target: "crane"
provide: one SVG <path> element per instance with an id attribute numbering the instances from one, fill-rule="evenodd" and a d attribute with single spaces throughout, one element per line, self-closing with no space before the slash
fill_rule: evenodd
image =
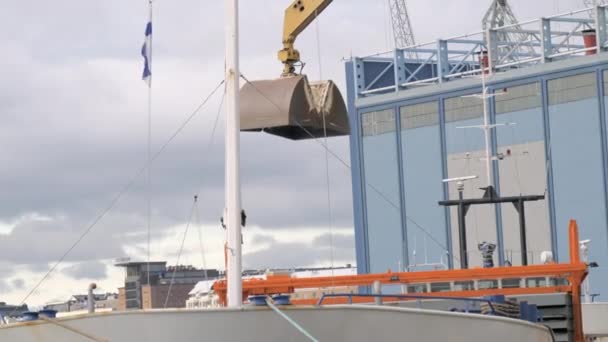
<path id="1" fill-rule="evenodd" d="M 600 5 L 604 5 L 608 3 L 608 1 L 606 0 L 583 0 L 584 3 L 586 7 L 594 7 Z"/>
<path id="2" fill-rule="evenodd" d="M 414 34 L 408 12 L 405 0 L 388 0 L 391 16 L 391 21 L 393 29 L 395 48 L 403 48 L 416 45 L 416 43 Z M 408 51 L 408 56 L 411 58 L 415 58 L 416 54 Z"/>
<path id="3" fill-rule="evenodd" d="M 583 2 L 586 8 L 588 8 L 595 7 L 600 5 L 604 5 L 608 4 L 608 0 L 583 0 Z M 596 19 L 594 18 L 595 14 L 595 11 L 589 12 L 590 19 Z"/>
<path id="4" fill-rule="evenodd" d="M 295 48 L 295 43 L 298 37 L 334 0 L 294 0 L 285 10 L 282 40 L 283 47 L 278 53 L 278 59 L 283 65 L 283 70 L 279 79 L 252 81 L 248 81 L 241 89 L 241 131 L 260 131 L 295 140 L 334 136 L 348 135 L 350 131 L 347 110 L 343 97 L 334 82 L 328 81 L 309 82 L 305 75 L 299 74 L 296 70 L 297 66 L 302 65 L 300 52 Z"/>
<path id="5" fill-rule="evenodd" d="M 507 0 L 493 0 L 491 5 L 485 15 L 483 19 L 482 26 L 483 30 L 491 29 L 508 25 L 518 24 L 518 21 L 513 12 Z M 501 33 L 506 39 L 503 40 L 507 41 L 515 41 L 519 38 L 515 34 Z"/>
<path id="6" fill-rule="evenodd" d="M 514 29 L 521 29 L 518 21 L 514 13 L 507 0 L 493 0 L 491 5 L 483 18 L 482 25 L 484 32 L 487 30 L 509 25 L 514 25 Z M 513 43 L 513 47 L 505 46 L 500 46 L 500 55 L 505 56 L 511 60 L 516 58 L 516 54 L 513 54 L 513 49 L 522 49 L 529 54 L 534 55 L 534 50 L 532 46 L 526 44 L 531 38 L 529 34 L 521 33 L 516 33 L 499 31 L 497 33 L 499 41 Z"/>

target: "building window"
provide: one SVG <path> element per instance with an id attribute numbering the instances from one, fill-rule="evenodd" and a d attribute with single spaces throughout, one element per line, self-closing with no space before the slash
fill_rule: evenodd
<path id="1" fill-rule="evenodd" d="M 581 238 L 588 239 L 599 244 L 608 241 L 607 231 L 605 194 L 603 179 L 602 144 L 600 128 L 599 102 L 597 96 L 598 91 L 595 73 L 589 73 L 548 81 L 549 94 L 550 149 L 553 174 L 555 212 L 557 229 L 558 249 L 560 261 L 568 261 L 568 221 L 573 218 L 578 221 Z M 590 250 L 590 259 L 602 265 L 608 265 L 608 248 L 592 248 Z M 606 272 L 599 271 L 590 273 L 591 284 L 608 284 Z"/>
<path id="2" fill-rule="evenodd" d="M 525 111 L 531 109 L 536 109 L 542 106 L 542 95 L 539 83 L 531 83 L 531 84 L 500 89 L 497 90 L 495 99 L 496 103 L 496 114 L 498 115 Z"/>
<path id="3" fill-rule="evenodd" d="M 587 73 L 573 76 L 550 80 L 548 84 L 549 98 L 549 104 L 551 106 L 589 99 L 593 101 L 597 101 L 597 88 L 596 73 Z"/>
<path id="4" fill-rule="evenodd" d="M 139 301 L 127 301 L 126 304 L 126 308 L 140 308 L 140 306 L 138 302 Z"/>
<path id="5" fill-rule="evenodd" d="M 480 97 L 474 96 L 477 94 L 471 94 L 466 96 L 450 98 L 445 100 L 445 122 L 452 122 L 463 121 L 482 117 L 483 113 L 483 102 Z"/>
<path id="6" fill-rule="evenodd" d="M 364 136 L 369 136 L 380 135 L 386 133 L 393 132 L 396 130 L 395 123 L 395 115 L 393 110 L 384 110 L 382 111 L 364 113 L 362 116 L 362 130 Z"/>
<path id="7" fill-rule="evenodd" d="M 438 109 L 438 105 L 436 101 L 420 104 L 401 107 L 400 111 L 401 117 L 401 129 L 404 130 L 413 129 L 430 126 L 437 126 L 439 122 Z"/>
<path id="8" fill-rule="evenodd" d="M 541 87 L 539 82 L 518 86 L 498 90 L 495 98 L 496 104 L 496 123 L 505 126 L 498 126 L 495 130 L 498 146 L 497 153 L 499 157 L 497 161 L 500 181 L 500 192 L 501 196 L 540 195 L 545 194 L 547 190 L 547 174 Z M 527 237 L 528 263 L 533 264 L 539 264 L 541 251 L 551 250 L 551 233 L 547 200 L 543 201 L 526 203 L 526 209 Z M 512 204 L 501 204 L 503 232 L 505 251 L 504 257 L 506 261 L 513 265 L 521 265 L 521 253 L 519 228 L 519 215 Z"/>
<path id="9" fill-rule="evenodd" d="M 485 158 L 485 143 L 483 131 L 479 128 L 483 123 L 483 101 L 480 96 L 481 87 L 464 96 L 449 98 L 444 100 L 445 132 L 445 137 L 447 153 L 446 159 L 448 178 L 455 178 L 471 176 L 475 176 L 479 178 L 464 182 L 464 198 L 481 198 L 485 192 L 480 189 L 488 185 Z M 470 267 L 481 266 L 481 256 L 477 249 L 477 244 L 483 241 L 497 243 L 496 226 L 496 212 L 493 205 L 471 206 L 466 217 L 467 235 L 467 253 Z M 450 207 L 449 214 L 451 225 L 452 244 L 454 267 L 460 267 L 459 253 L 460 249 L 458 237 L 458 224 L 457 207 Z M 457 199 L 459 195 L 456 182 L 450 182 L 448 186 L 448 199 Z"/>
<path id="10" fill-rule="evenodd" d="M 416 256 L 428 255 L 430 263 L 442 263 L 447 251 L 447 238 L 446 233 L 445 210 L 436 203 L 444 198 L 443 192 L 441 146 L 439 121 L 438 102 L 434 101 L 425 103 L 400 107 L 401 139 L 401 159 L 403 171 L 406 214 L 406 224 L 408 261 L 409 265 L 401 265 L 400 272 L 408 269 L 416 271 L 426 270 L 422 264 L 426 261 Z"/>
<path id="11" fill-rule="evenodd" d="M 370 272 L 384 272 L 389 269 L 396 270 L 403 261 L 404 250 L 403 241 L 403 231 L 401 219 L 400 189 L 396 129 L 396 120 L 394 111 L 390 110 L 362 113 L 363 137 L 363 153 L 366 218 L 366 232 L 369 260 Z"/>

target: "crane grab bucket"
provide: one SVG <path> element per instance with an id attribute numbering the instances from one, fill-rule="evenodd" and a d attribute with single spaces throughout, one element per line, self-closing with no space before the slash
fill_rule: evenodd
<path id="1" fill-rule="evenodd" d="M 304 75 L 282 77 L 275 80 L 266 80 L 247 82 L 240 90 L 241 106 L 241 131 L 260 131 L 294 140 L 299 140 L 326 137 L 348 135 L 350 130 L 347 110 L 342 96 L 336 85 L 331 81 L 309 82 Z"/>

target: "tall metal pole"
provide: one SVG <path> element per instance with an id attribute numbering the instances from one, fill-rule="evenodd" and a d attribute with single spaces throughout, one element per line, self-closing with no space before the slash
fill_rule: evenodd
<path id="1" fill-rule="evenodd" d="M 468 269 L 468 256 L 467 247 L 466 224 L 466 209 L 464 203 L 458 203 L 458 225 L 459 233 L 460 255 L 460 259 L 461 269 Z M 458 182 L 458 186 L 459 200 L 463 201 L 464 197 L 463 193 L 464 189 L 464 182 Z"/>
<path id="2" fill-rule="evenodd" d="M 241 200 L 239 171 L 240 137 L 239 86 L 240 75 L 239 66 L 238 15 L 238 0 L 226 0 L 225 16 L 226 34 L 226 61 L 225 74 L 226 92 L 226 136 L 225 140 L 226 178 L 225 196 L 226 204 L 227 250 L 227 299 L 229 307 L 242 307 L 242 300 L 241 227 Z"/>
<path id="3" fill-rule="evenodd" d="M 483 128 L 485 140 L 485 150 L 486 172 L 487 185 L 494 188 L 493 177 L 492 178 L 493 168 L 492 162 L 491 143 L 491 131 L 493 127 L 490 124 L 488 106 L 487 100 L 488 98 L 488 90 L 486 86 L 486 67 L 482 63 L 482 68 L 485 68 L 482 71 L 482 89 L 483 113 L 483 117 L 484 123 Z"/>
<path id="4" fill-rule="evenodd" d="M 147 175 L 146 179 L 147 195 L 147 267 L 146 271 L 147 275 L 147 284 L 150 285 L 150 273 L 151 251 L 151 199 L 152 195 L 151 182 L 151 157 L 152 121 L 152 77 L 151 73 L 148 77 L 148 121 L 147 144 Z M 148 59 L 149 69 L 152 70 L 152 47 L 153 36 L 151 33 L 149 37 L 148 54 Z M 149 0 L 149 20 L 148 25 L 151 25 L 153 17 L 153 5 L 152 0 Z"/>

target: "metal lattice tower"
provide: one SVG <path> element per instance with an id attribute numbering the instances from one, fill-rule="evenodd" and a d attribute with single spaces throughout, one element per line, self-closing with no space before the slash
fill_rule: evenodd
<path id="1" fill-rule="evenodd" d="M 608 4 L 608 0 L 583 0 L 584 5 L 588 8 L 593 7 L 599 6 L 600 5 L 604 5 Z M 594 19 L 595 13 L 594 11 L 593 11 L 589 13 L 590 18 L 593 19 Z"/>
<path id="2" fill-rule="evenodd" d="M 492 4 L 484 16 L 482 25 L 484 31 L 488 29 L 501 27 L 507 25 L 519 24 L 511 8 L 507 2 L 507 0 L 493 0 Z M 508 41 L 517 41 L 520 37 L 510 37 L 509 38 L 507 34 L 503 34 Z"/>
<path id="3" fill-rule="evenodd" d="M 409 16 L 405 1 L 406 0 L 388 0 L 391 14 L 391 20 L 393 29 L 395 48 L 403 48 L 415 45 L 415 39 Z M 411 58 L 415 58 L 416 54 L 408 51 L 407 55 Z"/>
<path id="4" fill-rule="evenodd" d="M 604 5 L 608 3 L 608 0 L 583 0 L 585 6 L 588 7 L 594 7 L 600 5 Z"/>
<path id="5" fill-rule="evenodd" d="M 512 9 L 506 0 L 493 0 L 492 4 L 486 13 L 483 19 L 482 26 L 484 31 L 508 25 L 514 25 L 513 30 L 521 29 Z M 512 45 L 516 47 L 514 48 L 534 54 L 534 50 L 530 45 L 526 45 L 526 42 L 529 42 L 531 38 L 528 34 L 500 32 L 497 32 L 498 41 L 515 43 L 519 45 Z M 504 46 L 501 48 L 501 50 L 514 49 Z M 506 54 L 510 55 L 512 54 L 503 50 Z M 599 0 L 603 2 L 607 0 Z M 515 57 L 508 57 L 511 59 Z"/>

